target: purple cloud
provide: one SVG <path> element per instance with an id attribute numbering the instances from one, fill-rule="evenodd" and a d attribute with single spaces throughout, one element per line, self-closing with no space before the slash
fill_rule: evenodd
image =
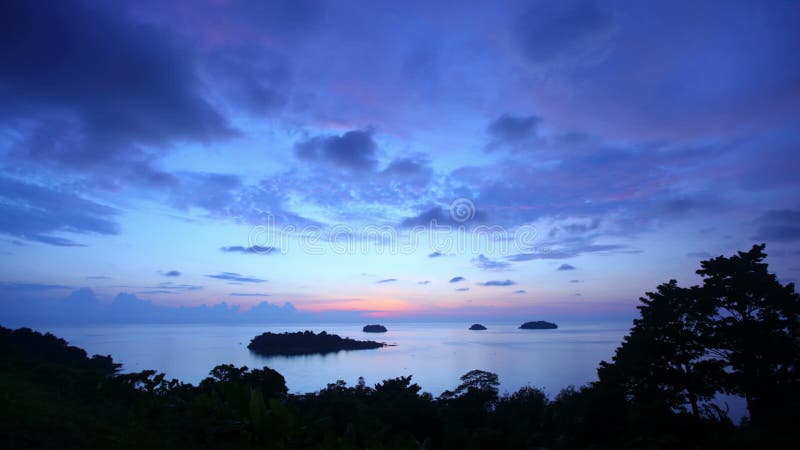
<path id="1" fill-rule="evenodd" d="M 230 272 L 222 272 L 218 274 L 212 274 L 206 275 L 207 277 L 235 282 L 246 283 L 259 283 L 266 282 L 267 280 L 254 277 L 239 275 L 241 274 Z"/>
<path id="2" fill-rule="evenodd" d="M 479 285 L 486 286 L 496 287 L 503 286 L 509 286 L 514 285 L 517 283 L 511 280 L 490 280 L 492 281 L 487 281 L 482 283 L 478 283 Z"/>

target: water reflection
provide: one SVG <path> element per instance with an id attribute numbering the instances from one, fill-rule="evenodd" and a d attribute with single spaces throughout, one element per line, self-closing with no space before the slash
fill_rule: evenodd
<path id="1" fill-rule="evenodd" d="M 580 385 L 594 379 L 598 361 L 610 358 L 630 324 L 579 326 L 561 324 L 558 330 L 517 330 L 518 324 L 504 323 L 485 323 L 489 330 L 477 332 L 466 329 L 470 324 L 450 323 L 405 323 L 388 325 L 389 331 L 380 335 L 361 332 L 362 324 L 317 324 L 269 326 L 148 325 L 109 327 L 55 328 L 47 330 L 92 353 L 109 354 L 124 364 L 123 371 L 154 369 L 184 381 L 195 383 L 205 377 L 214 365 L 225 363 L 255 367 L 268 366 L 284 374 L 291 392 L 314 391 L 340 379 L 352 384 L 362 375 L 370 385 L 391 377 L 410 374 L 424 390 L 436 395 L 457 385 L 459 376 L 474 368 L 494 372 L 500 376 L 501 391 L 513 391 L 525 385 L 540 387 L 551 395 L 570 384 Z M 279 332 L 304 330 L 323 331 L 361 340 L 375 340 L 396 345 L 372 350 L 345 351 L 320 355 L 262 357 L 247 350 L 251 338 L 265 331 Z"/>

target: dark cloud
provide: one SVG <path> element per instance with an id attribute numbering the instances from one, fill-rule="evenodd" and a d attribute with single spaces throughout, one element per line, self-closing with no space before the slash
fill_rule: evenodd
<path id="1" fill-rule="evenodd" d="M 267 280 L 254 277 L 244 276 L 237 273 L 229 272 L 220 272 L 222 273 L 206 275 L 207 277 L 235 282 L 250 283 L 257 283 L 266 282 Z"/>
<path id="2" fill-rule="evenodd" d="M 46 291 L 72 289 L 71 287 L 63 285 L 53 284 L 29 283 L 22 283 L 0 282 L 0 292 L 15 294 L 16 293 L 30 293 Z"/>
<path id="3" fill-rule="evenodd" d="M 569 236 L 580 235 L 585 235 L 585 234 L 599 229 L 601 222 L 601 218 L 593 218 L 587 223 L 571 223 L 553 227 L 548 233 L 548 237 L 553 238 L 565 235 Z"/>
<path id="4" fill-rule="evenodd" d="M 86 245 L 74 242 L 70 239 L 58 237 L 51 236 L 35 235 L 30 235 L 23 237 L 29 240 L 47 244 L 56 246 L 67 247 L 83 247 Z"/>
<path id="5" fill-rule="evenodd" d="M 0 101 L 3 105 L 4 122 L 32 124 L 15 151 L 18 157 L 36 164 L 57 164 L 62 167 L 87 168 L 102 166 L 115 174 L 126 173 L 135 181 L 162 184 L 172 182 L 170 176 L 152 167 L 152 155 L 142 146 L 164 147 L 176 141 L 204 141 L 230 136 L 234 133 L 222 115 L 202 97 L 203 88 L 196 74 L 196 65 L 183 44 L 165 30 L 126 21 L 120 8 L 99 4 L 88 7 L 82 2 L 66 0 L 43 8 L 24 2 L 4 2 L 0 8 L 0 64 L 5 68 L 0 74 Z"/>
<path id="6" fill-rule="evenodd" d="M 67 238 L 52 235 L 51 233 L 65 232 L 77 234 L 91 234 L 110 235 L 118 233 L 118 225 L 112 220 L 118 213 L 115 209 L 80 197 L 71 192 L 54 187 L 45 187 L 0 176 L 0 232 L 26 240 L 58 246 L 78 246 L 82 245 Z"/>
<path id="7" fill-rule="evenodd" d="M 557 271 L 569 271 L 576 270 L 576 267 L 572 265 L 568 264 L 564 263 L 566 264 L 561 264 L 557 269 Z"/>
<path id="8" fill-rule="evenodd" d="M 177 270 L 169 270 L 167 271 L 160 271 L 159 273 L 162 275 L 166 277 L 177 277 L 181 275 L 181 272 Z"/>
<path id="9" fill-rule="evenodd" d="M 274 247 L 268 246 L 262 246 L 254 245 L 249 247 L 237 246 L 229 246 L 221 247 L 220 250 L 227 253 L 257 254 L 261 255 L 265 255 L 273 253 L 278 251 L 278 249 Z"/>
<path id="10" fill-rule="evenodd" d="M 612 16 L 601 8 L 595 0 L 568 0 L 555 2 L 535 2 L 525 13 L 521 15 L 516 28 L 516 35 L 522 50 L 529 59 L 536 63 L 548 62 L 580 51 L 592 43 L 597 35 L 606 32 L 612 23 Z"/>
<path id="11" fill-rule="evenodd" d="M 507 115 L 501 116 L 490 123 L 487 129 L 487 133 L 493 140 L 486 146 L 486 150 L 492 150 L 502 145 L 508 145 L 515 149 L 518 144 L 530 143 L 536 138 L 538 125 L 540 124 L 542 118 L 535 116 L 526 116 L 522 117 Z"/>
<path id="12" fill-rule="evenodd" d="M 214 52 L 207 56 L 202 66 L 206 75 L 214 81 L 224 100 L 229 104 L 252 115 L 260 117 L 277 113 L 284 109 L 288 102 L 287 93 L 292 76 L 291 66 L 287 58 L 260 48 L 248 46 L 244 48 L 225 48 Z"/>
<path id="13" fill-rule="evenodd" d="M 461 292 L 465 292 L 471 290 L 468 288 L 464 287 L 462 288 L 456 288 L 455 291 Z"/>
<path id="14" fill-rule="evenodd" d="M 299 142 L 295 146 L 295 153 L 299 158 L 312 161 L 321 160 L 343 168 L 357 170 L 372 170 L 377 164 L 375 157 L 377 146 L 373 139 L 371 130 L 351 130 L 340 136 L 318 136 Z"/>
<path id="15" fill-rule="evenodd" d="M 406 218 L 400 222 L 400 226 L 404 228 L 412 228 L 418 226 L 426 227 L 435 224 L 438 226 L 448 226 L 452 227 L 471 226 L 477 223 L 485 223 L 487 219 L 485 211 L 473 209 L 465 220 L 460 220 L 460 216 L 456 214 L 451 214 L 451 210 L 436 206 L 418 213 L 418 215 Z"/>
<path id="16" fill-rule="evenodd" d="M 136 294 L 145 295 L 156 295 L 165 294 L 169 295 L 178 293 L 176 291 L 165 289 L 146 289 L 148 290 L 137 291 Z"/>
<path id="17" fill-rule="evenodd" d="M 454 277 L 449 280 L 449 283 L 457 283 L 465 280 L 465 278 L 460 276 L 456 276 L 458 277 Z"/>
<path id="18" fill-rule="evenodd" d="M 397 279 L 393 278 L 389 278 L 387 279 L 382 279 L 375 282 L 378 284 L 392 283 L 397 281 Z"/>
<path id="19" fill-rule="evenodd" d="M 319 0 L 275 0 L 267 2 L 256 0 L 244 0 L 204 3 L 202 11 L 196 11 L 198 15 L 185 13 L 185 5 L 179 2 L 173 4 L 155 0 L 140 0 L 135 3 L 148 5 L 149 8 L 158 9 L 174 19 L 170 24 L 182 24 L 181 17 L 189 20 L 189 26 L 193 25 L 191 18 L 201 17 L 206 26 L 203 31 L 209 30 L 211 36 L 224 36 L 232 30 L 254 34 L 266 31 L 269 36 L 278 36 L 282 39 L 298 40 L 314 32 L 322 23 L 327 10 L 327 3 Z"/>
<path id="20" fill-rule="evenodd" d="M 397 175 L 415 174 L 421 171 L 425 166 L 409 158 L 395 159 L 382 171 L 386 174 L 399 174 Z"/>
<path id="21" fill-rule="evenodd" d="M 163 282 L 153 286 L 146 286 L 144 291 L 140 291 L 141 294 L 173 294 L 199 290 L 203 289 L 203 286 L 186 284 L 181 284 L 170 282 Z"/>
<path id="22" fill-rule="evenodd" d="M 410 177 L 422 175 L 427 175 L 431 172 L 426 161 L 421 161 L 411 158 L 402 158 L 391 161 L 390 163 L 382 172 L 383 175 L 403 177 Z"/>
<path id="23" fill-rule="evenodd" d="M 516 262 L 535 260 L 566 259 L 573 258 L 586 253 L 601 253 L 619 251 L 627 248 L 623 245 L 609 244 L 583 244 L 558 250 L 550 250 L 533 253 L 522 253 L 509 256 L 508 260 Z"/>
<path id="24" fill-rule="evenodd" d="M 490 271 L 500 271 L 507 270 L 511 264 L 507 262 L 494 260 L 491 259 L 482 254 L 477 257 L 472 259 L 472 263 L 476 265 L 479 269 Z"/>
<path id="25" fill-rule="evenodd" d="M 773 242 L 792 242 L 800 240 L 800 210 L 794 210 L 785 209 L 781 210 L 771 210 L 764 213 L 756 219 L 757 227 L 756 235 L 751 238 L 758 241 Z"/>
<path id="26" fill-rule="evenodd" d="M 485 286 L 509 286 L 514 285 L 517 283 L 511 280 L 492 280 L 490 281 L 485 282 L 481 283 L 477 283 L 480 285 Z"/>

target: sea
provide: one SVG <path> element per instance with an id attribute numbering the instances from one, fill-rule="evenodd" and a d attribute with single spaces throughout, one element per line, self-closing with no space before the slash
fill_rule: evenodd
<path id="1" fill-rule="evenodd" d="M 83 348 L 90 354 L 111 355 L 116 362 L 121 363 L 123 373 L 152 369 L 185 382 L 196 384 L 207 376 L 213 367 L 220 364 L 231 364 L 253 368 L 270 367 L 284 375 L 290 393 L 315 392 L 340 379 L 353 386 L 361 376 L 369 386 L 393 377 L 412 375 L 412 381 L 434 396 L 458 386 L 460 376 L 474 369 L 498 373 L 501 393 L 512 393 L 524 386 L 538 387 L 552 398 L 561 390 L 571 385 L 577 387 L 596 380 L 596 370 L 601 360 L 610 360 L 630 326 L 630 322 L 611 324 L 560 324 L 556 330 L 521 330 L 518 323 L 482 323 L 489 329 L 481 331 L 468 330 L 470 323 L 387 323 L 387 333 L 362 333 L 363 323 L 322 323 L 265 325 L 204 325 L 174 324 L 62 327 L 41 328 L 67 340 L 70 344 Z M 262 357 L 248 350 L 247 345 L 253 337 L 265 332 L 305 331 L 322 331 L 356 339 L 381 341 L 392 345 L 378 349 L 349 351 L 320 355 Z"/>

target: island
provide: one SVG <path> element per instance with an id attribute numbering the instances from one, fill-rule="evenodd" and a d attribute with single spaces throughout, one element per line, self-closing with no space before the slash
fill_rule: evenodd
<path id="1" fill-rule="evenodd" d="M 317 334 L 311 331 L 291 332 L 278 333 L 266 332 L 253 338 L 248 346 L 251 351 L 262 356 L 287 356 L 334 353 L 341 351 L 375 349 L 387 346 L 387 344 L 373 341 L 361 341 L 348 338 L 343 338 L 334 334 L 328 334 L 325 330 Z"/>
<path id="2" fill-rule="evenodd" d="M 469 330 L 485 330 L 487 329 L 484 325 L 475 323 L 477 324 L 472 324 L 469 328 Z"/>
<path id="3" fill-rule="evenodd" d="M 372 325 L 368 325 L 364 326 L 362 330 L 363 332 L 376 333 L 380 333 L 387 332 L 387 328 L 384 326 L 378 324 L 374 324 Z"/>
<path id="4" fill-rule="evenodd" d="M 559 327 L 555 324 L 550 322 L 542 321 L 530 321 L 526 322 L 519 327 L 519 329 L 556 329 Z"/>

